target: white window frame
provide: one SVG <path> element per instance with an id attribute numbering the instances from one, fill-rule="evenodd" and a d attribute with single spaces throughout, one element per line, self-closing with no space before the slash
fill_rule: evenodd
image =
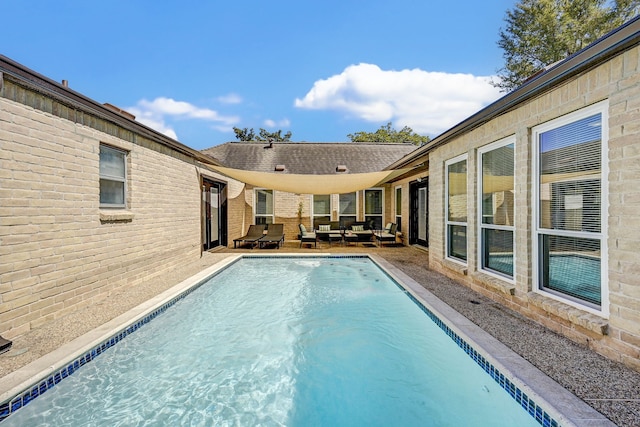
<path id="1" fill-rule="evenodd" d="M 264 218 L 271 218 L 271 223 L 275 223 L 275 212 L 276 208 L 275 191 L 271 189 L 265 188 L 254 188 L 253 196 L 254 196 L 253 204 L 254 208 L 254 222 L 257 223 L 256 219 L 259 217 Z M 273 201 L 272 206 L 272 210 L 271 214 L 258 214 L 257 209 L 258 191 L 271 191 Z"/>
<path id="2" fill-rule="evenodd" d="M 516 157 L 515 153 L 516 145 L 516 138 L 514 134 L 499 140 L 479 148 L 477 154 L 477 217 L 476 221 L 477 225 L 477 262 L 478 270 L 484 273 L 514 285 L 517 272 L 516 230 L 515 225 L 511 226 L 496 225 L 490 224 L 483 224 L 482 218 L 483 212 L 483 190 L 482 186 L 483 182 L 483 175 L 482 160 L 483 154 L 513 143 L 514 147 L 514 193 L 515 191 L 515 185 Z M 512 277 L 493 270 L 483 268 L 483 229 L 511 231 L 513 238 L 513 275 Z M 517 206 L 514 202 L 514 208 L 513 217 L 517 219 Z"/>
<path id="3" fill-rule="evenodd" d="M 311 194 L 311 220 L 312 224 L 311 224 L 314 229 L 317 228 L 316 219 L 316 214 L 314 209 L 315 205 L 315 203 L 314 199 L 315 195 Z M 330 221 L 332 216 L 333 208 L 333 195 L 331 194 L 323 194 L 323 196 L 328 196 L 329 198 L 329 210 L 328 214 L 322 214 L 317 216 L 324 216 L 328 215 Z"/>
<path id="4" fill-rule="evenodd" d="M 105 150 L 115 152 L 123 155 L 123 166 L 124 176 L 104 175 L 99 172 L 99 180 L 102 181 L 102 180 L 121 183 L 123 187 L 123 204 L 115 203 L 99 203 L 100 208 L 126 208 L 128 195 L 127 182 L 129 172 L 128 169 L 128 151 L 105 144 L 99 144 L 99 151 Z"/>
<path id="5" fill-rule="evenodd" d="M 395 221 L 396 225 L 401 224 L 402 216 L 402 193 L 403 193 L 401 184 L 399 185 L 394 188 L 394 207 Z M 400 211 L 398 211 L 398 192 L 400 192 Z M 401 227 L 398 231 L 402 231 Z"/>
<path id="6" fill-rule="evenodd" d="M 533 291 L 544 296 L 605 318 L 609 317 L 608 257 L 607 237 L 608 233 L 608 175 L 609 171 L 608 162 L 608 117 L 609 101 L 605 100 L 560 117 L 532 128 L 533 153 L 532 182 L 532 205 L 533 209 L 532 222 L 532 265 Z M 601 114 L 601 226 L 600 233 L 563 230 L 555 230 L 551 233 L 546 229 L 539 228 L 539 191 L 540 185 L 539 172 L 540 168 L 538 155 L 539 151 L 539 136 L 543 133 L 596 114 Z M 540 254 L 539 239 L 540 234 L 600 240 L 601 261 L 601 305 L 599 309 L 567 297 L 541 289 L 539 273 Z"/>
<path id="7" fill-rule="evenodd" d="M 449 166 L 460 162 L 465 161 L 467 165 L 467 182 L 469 177 L 469 167 L 468 156 L 466 153 L 445 161 L 445 209 L 444 213 L 445 225 L 445 237 L 444 242 L 445 246 L 444 248 L 445 258 L 456 263 L 467 266 L 468 262 L 469 250 L 468 252 L 469 242 L 468 233 L 469 229 L 468 224 L 468 213 L 466 222 L 450 221 L 449 218 Z M 449 225 L 464 226 L 467 231 L 466 237 L 467 255 L 467 260 L 465 261 L 461 259 L 450 256 L 449 251 Z M 469 194 L 466 192 L 467 202 L 467 213 L 469 206 Z"/>
<path id="8" fill-rule="evenodd" d="M 368 188 L 363 191 L 363 207 L 364 213 L 363 218 L 366 222 L 368 217 L 380 217 L 381 220 L 380 223 L 381 224 L 380 229 L 383 229 L 385 225 L 385 219 L 384 215 L 385 207 L 385 195 L 384 188 L 380 187 L 371 187 L 373 188 Z M 366 199 L 366 194 L 370 191 L 379 191 L 381 194 L 381 214 L 371 214 L 366 211 L 367 206 Z"/>

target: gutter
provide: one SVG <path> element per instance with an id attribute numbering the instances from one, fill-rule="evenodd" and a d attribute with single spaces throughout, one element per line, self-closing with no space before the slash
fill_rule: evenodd
<path id="1" fill-rule="evenodd" d="M 111 122 L 127 130 L 161 144 L 202 163 L 212 165 L 221 165 L 216 160 L 197 151 L 142 124 L 103 105 L 69 88 L 64 81 L 60 84 L 0 54 L 0 93 L 2 93 L 3 86 L 2 79 L 7 79 L 19 85 L 52 98 L 74 109 L 82 111 Z"/>
<path id="2" fill-rule="evenodd" d="M 436 148 L 447 143 L 451 140 L 466 133 L 515 108 L 524 102 L 542 94 L 551 88 L 568 79 L 591 69 L 622 52 L 640 44 L 640 15 L 611 32 L 589 45 L 524 83 L 519 87 L 453 127 L 438 136 L 425 145 L 387 167 L 389 169 L 402 168 Z"/>

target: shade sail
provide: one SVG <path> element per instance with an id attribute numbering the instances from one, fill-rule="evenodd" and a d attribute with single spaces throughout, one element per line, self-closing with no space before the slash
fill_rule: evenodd
<path id="1" fill-rule="evenodd" d="M 403 174 L 414 168 L 364 173 L 333 174 L 321 175 L 274 173 L 242 170 L 217 166 L 210 166 L 215 170 L 229 177 L 253 186 L 293 193 L 306 194 L 343 194 L 374 187 Z"/>

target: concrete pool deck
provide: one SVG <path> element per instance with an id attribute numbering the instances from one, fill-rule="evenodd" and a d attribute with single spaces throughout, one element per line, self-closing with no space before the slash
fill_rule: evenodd
<path id="1" fill-rule="evenodd" d="M 13 376 L 24 371 L 28 364 L 51 352 L 63 350 L 65 345 L 84 334 L 105 325 L 135 307 L 156 298 L 168 289 L 215 264 L 231 256 L 243 253 L 263 254 L 308 253 L 368 253 L 382 259 L 396 269 L 394 274 L 405 275 L 418 286 L 431 293 L 465 317 L 469 328 L 479 327 L 543 372 L 595 409 L 620 426 L 640 426 L 640 373 L 604 358 L 587 349 L 564 338 L 475 292 L 441 275 L 429 270 L 425 262 L 425 251 L 411 247 L 393 247 L 385 248 L 354 246 L 345 247 L 322 245 L 315 249 L 298 249 L 298 241 L 291 241 L 279 250 L 264 249 L 258 250 L 226 249 L 205 253 L 200 260 L 175 270 L 170 274 L 151 280 L 131 289 L 121 290 L 109 299 L 46 325 L 14 340 L 12 350 L 0 356 L 0 377 Z M 602 425 L 601 420 L 598 424 L 586 423 L 579 425 Z"/>

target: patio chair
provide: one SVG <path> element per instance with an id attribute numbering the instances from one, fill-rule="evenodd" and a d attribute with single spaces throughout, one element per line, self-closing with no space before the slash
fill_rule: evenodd
<path id="1" fill-rule="evenodd" d="M 236 248 L 237 244 L 241 244 L 250 243 L 252 250 L 254 246 L 259 240 L 263 237 L 266 224 L 257 224 L 255 225 L 250 225 L 246 235 L 236 239 L 234 239 L 234 248 Z"/>
<path id="2" fill-rule="evenodd" d="M 267 229 L 267 233 L 258 240 L 259 246 L 261 248 L 268 244 L 276 244 L 276 247 L 279 249 L 284 242 L 284 224 L 269 224 Z"/>
<path id="3" fill-rule="evenodd" d="M 313 243 L 315 248 L 316 246 L 317 248 L 317 243 L 318 237 L 316 233 L 312 232 L 307 232 L 306 228 L 303 224 L 299 224 L 300 236 L 301 236 L 300 241 L 300 246 L 301 248 L 303 244 L 310 243 L 308 244 Z"/>
<path id="4" fill-rule="evenodd" d="M 396 238 L 397 224 L 393 223 L 389 223 L 385 229 L 375 234 L 375 239 L 379 247 L 385 243 L 396 243 Z"/>

